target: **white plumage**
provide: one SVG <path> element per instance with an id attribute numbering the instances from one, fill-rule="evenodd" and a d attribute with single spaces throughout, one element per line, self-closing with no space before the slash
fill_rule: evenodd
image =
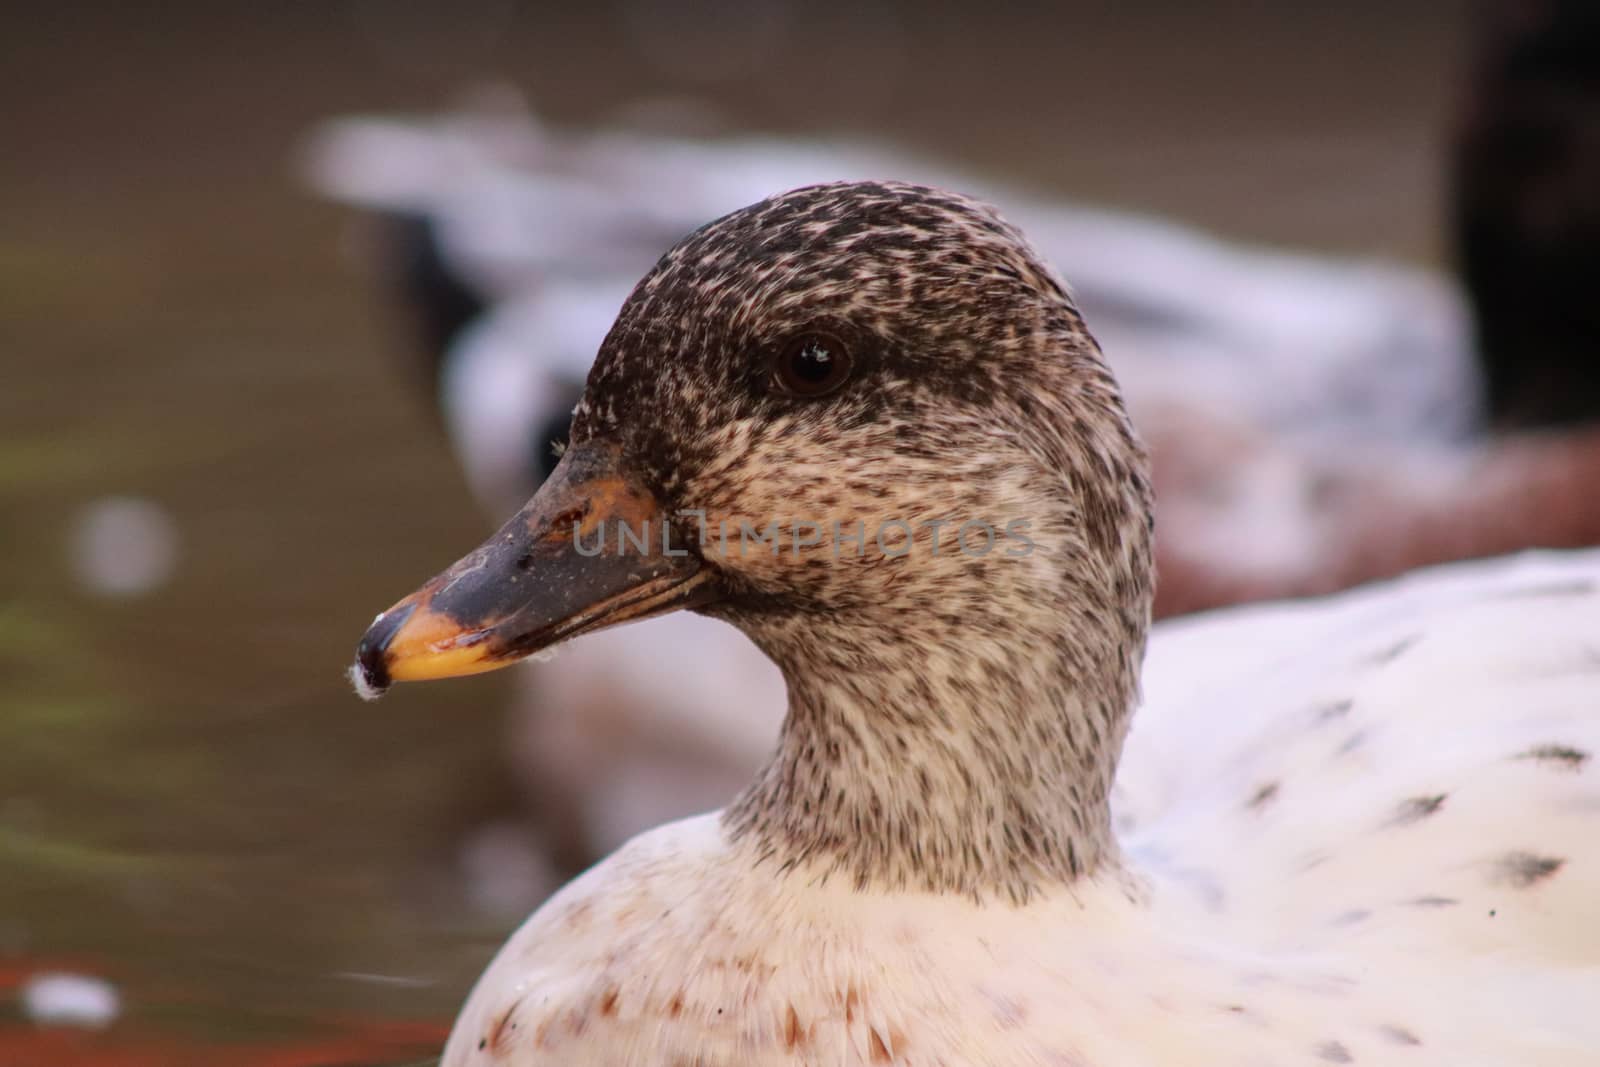
<path id="1" fill-rule="evenodd" d="M 443 1064 L 654 1064 L 640 1050 L 681 1044 L 685 1063 L 721 1064 L 1216 1065 L 1353 1063 L 1577 1067 L 1600 1055 L 1600 657 L 1600 551 L 1446 566 L 1326 600 L 1229 610 L 1157 626 L 1144 673 L 1145 694 L 1117 778 L 1126 868 L 1018 909 L 935 895 L 885 894 L 782 878 L 729 844 L 710 815 L 649 831 L 559 894 L 514 936 L 469 999 Z"/>

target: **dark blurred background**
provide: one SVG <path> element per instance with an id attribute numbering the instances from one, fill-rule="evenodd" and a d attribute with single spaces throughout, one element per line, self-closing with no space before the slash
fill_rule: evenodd
<path id="1" fill-rule="evenodd" d="M 1233 238 L 1430 263 L 1443 259 L 1444 150 L 1462 70 L 1466 20 L 1460 4 L 1422 0 L 1313 4 L 1147 1 L 1043 5 L 791 2 L 547 5 L 501 1 L 372 3 L 6 5 L 0 17 L 0 670 L 0 999 L 0 1063 L 268 1063 L 393 1063 L 426 1054 L 509 922 L 475 905 L 460 883 L 460 833 L 505 806 L 514 790 L 496 753 L 507 681 L 497 676 L 417 691 L 378 707 L 357 703 L 340 674 L 370 616 L 482 537 L 484 523 L 418 396 L 393 374 L 394 328 L 345 252 L 347 211 L 314 199 L 294 177 L 296 150 L 312 124 L 333 114 L 436 109 L 490 79 L 520 86 L 541 118 L 563 126 L 605 123 L 677 100 L 707 104 L 731 130 L 881 138 L 1046 193 L 1180 218 Z M 23 1010 L 28 981 L 51 970 L 108 979 L 121 1011 L 105 1031 L 41 1031 Z"/>

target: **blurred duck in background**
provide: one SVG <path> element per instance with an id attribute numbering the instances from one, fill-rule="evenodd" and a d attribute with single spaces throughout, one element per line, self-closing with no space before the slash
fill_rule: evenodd
<path id="1" fill-rule="evenodd" d="M 1586 0 L 1489 0 L 1477 6 L 1475 49 L 1455 129 L 1448 177 L 1450 234 L 1472 347 L 1460 364 L 1474 374 L 1482 411 L 1470 435 L 1441 451 L 1420 424 L 1412 438 L 1369 447 L 1352 435 L 1345 451 L 1289 454 L 1307 516 L 1326 531 L 1300 574 L 1273 573 L 1227 552 L 1226 542 L 1190 536 L 1196 531 L 1226 529 L 1187 488 L 1216 475 L 1214 440 L 1145 424 L 1157 447 L 1159 485 L 1186 513 L 1165 507 L 1163 579 L 1169 585 L 1158 606 L 1168 613 L 1269 597 L 1328 592 L 1437 561 L 1485 557 L 1532 547 L 1576 547 L 1600 543 L 1600 310 L 1591 293 L 1600 263 L 1600 7 Z M 1246 433 L 1243 450 L 1260 439 Z"/>
<path id="2" fill-rule="evenodd" d="M 1455 146 L 1452 192 L 1457 256 L 1471 302 L 1491 424 L 1500 428 L 1575 425 L 1593 421 L 1600 412 L 1600 305 L 1594 298 L 1595 279 L 1600 278 L 1600 6 L 1584 0 L 1548 0 L 1542 3 L 1500 2 L 1485 5 L 1472 81 Z"/>
<path id="3" fill-rule="evenodd" d="M 634 281 L 686 231 L 781 187 L 889 175 L 966 191 L 998 204 L 1072 283 L 1154 455 L 1160 532 L 1157 614 L 1332 591 L 1437 561 L 1600 542 L 1600 504 L 1588 490 L 1600 474 L 1600 389 L 1592 372 L 1600 321 L 1584 286 L 1600 273 L 1600 149 L 1593 98 L 1600 20 L 1582 4 L 1550 4 L 1539 18 L 1490 12 L 1454 159 L 1455 230 L 1464 284 L 1395 263 L 1323 258 L 1231 244 L 1171 222 L 1054 202 L 911 155 L 858 144 L 674 136 L 623 129 L 576 133 L 544 127 L 511 93 L 487 92 L 459 111 L 425 119 L 347 118 L 318 130 L 306 155 L 311 183 L 324 194 L 365 209 L 365 247 L 409 326 L 412 377 L 436 409 L 477 498 L 495 521 L 519 507 L 550 472 L 592 358 Z M 593 636 L 523 675 L 513 748 L 559 866 L 575 870 L 657 822 L 723 804 L 768 754 L 784 709 L 783 683 L 768 661 L 730 626 L 683 614 Z"/>

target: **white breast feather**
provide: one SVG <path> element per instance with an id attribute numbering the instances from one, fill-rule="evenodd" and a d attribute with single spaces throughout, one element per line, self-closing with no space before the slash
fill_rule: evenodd
<path id="1" fill-rule="evenodd" d="M 778 871 L 727 845 L 713 815 L 677 823 L 643 835 L 552 899 L 514 936 L 472 994 L 443 1063 L 537 1065 L 1045 1065 L 1061 1067 L 1355 1063 L 1589 1065 L 1600 1049 L 1600 617 L 1600 551 L 1451 566 L 1322 602 L 1237 610 L 1157 628 L 1147 667 L 1147 693 L 1118 778 L 1130 879 L 1104 877 L 1020 909 L 929 895 L 868 894 Z"/>

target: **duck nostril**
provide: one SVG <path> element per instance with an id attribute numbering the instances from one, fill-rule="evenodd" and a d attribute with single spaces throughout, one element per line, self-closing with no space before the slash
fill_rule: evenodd
<path id="1" fill-rule="evenodd" d="M 570 508 L 556 515 L 549 521 L 546 534 L 521 553 L 514 562 L 515 569 L 525 572 L 532 567 L 537 555 L 537 545 L 542 542 L 558 542 L 574 537 L 574 531 L 588 513 L 588 506 Z"/>
<path id="2" fill-rule="evenodd" d="M 579 525 L 590 510 L 586 507 L 574 507 L 560 513 L 551 520 L 550 526 L 551 536 L 569 536 L 575 527 Z"/>

